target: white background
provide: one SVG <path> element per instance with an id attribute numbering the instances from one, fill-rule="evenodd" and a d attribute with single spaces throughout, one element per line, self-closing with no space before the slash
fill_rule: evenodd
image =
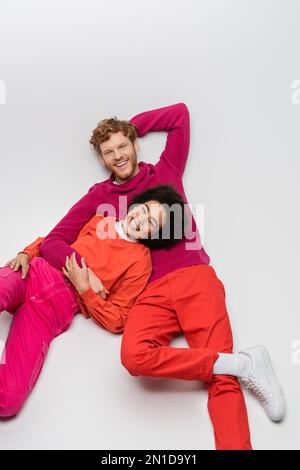
<path id="1" fill-rule="evenodd" d="M 292 361 L 293 343 L 300 340 L 299 257 L 299 206 L 300 104 L 292 104 L 292 83 L 300 78 L 299 49 L 300 39 L 300 2 L 277 0 L 216 0 L 88 1 L 2 0 L 0 8 L 0 79 L 6 83 L 6 104 L 0 104 L 0 134 L 1 177 L 0 192 L 1 229 L 0 260 L 1 265 L 38 236 L 45 235 L 92 184 L 108 177 L 88 142 L 92 130 L 101 118 L 115 116 L 126 120 L 143 111 L 184 101 L 191 111 L 191 146 L 184 181 L 190 204 L 205 204 L 205 225 L 202 240 L 219 277 L 225 285 L 228 310 L 231 318 L 236 350 L 258 344 L 265 344 L 269 350 L 287 400 L 287 416 L 280 425 L 270 422 L 257 402 L 246 392 L 253 447 L 257 449 L 299 449 L 300 395 L 300 365 Z M 53 342 L 39 381 L 20 414 L 14 419 L 0 422 L 0 448 L 165 449 L 214 449 L 214 438 L 206 407 L 206 391 L 200 383 L 131 377 L 119 362 L 120 337 L 103 330 L 78 314 L 69 331 Z M 156 162 L 165 144 L 165 133 L 156 133 L 140 139 L 142 161 Z M 5 339 L 11 317 L 5 312 L 0 317 L 0 341 Z M 173 345 L 187 345 L 180 338 Z"/>

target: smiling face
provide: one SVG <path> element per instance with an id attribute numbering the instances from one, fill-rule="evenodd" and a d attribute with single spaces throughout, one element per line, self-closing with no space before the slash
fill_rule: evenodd
<path id="1" fill-rule="evenodd" d="M 108 140 L 100 144 L 101 155 L 99 157 L 101 162 L 109 171 L 113 172 L 118 183 L 124 183 L 138 173 L 139 169 L 137 162 L 137 151 L 140 149 L 136 140 L 134 143 L 121 132 L 111 134 Z"/>
<path id="2" fill-rule="evenodd" d="M 138 204 L 131 210 L 127 214 L 124 220 L 123 225 L 124 232 L 130 237 L 137 240 L 145 238 L 151 238 L 152 235 L 160 230 L 165 222 L 166 218 L 166 213 L 164 207 L 157 201 L 151 200 L 142 204 Z"/>

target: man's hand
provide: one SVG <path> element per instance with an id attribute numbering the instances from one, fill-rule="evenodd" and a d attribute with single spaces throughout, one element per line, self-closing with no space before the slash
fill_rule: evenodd
<path id="1" fill-rule="evenodd" d="M 16 257 L 12 259 L 5 264 L 5 266 L 8 266 L 15 271 L 17 271 L 21 266 L 22 276 L 23 280 L 26 276 L 28 272 L 29 268 L 29 256 L 28 254 L 23 252 L 19 252 Z"/>
<path id="2" fill-rule="evenodd" d="M 89 284 L 91 288 L 96 294 L 100 295 L 102 299 L 106 300 L 106 298 L 109 293 L 109 292 L 104 286 L 102 282 L 90 268 L 88 268 L 89 280 Z"/>
<path id="3" fill-rule="evenodd" d="M 87 266 L 85 261 L 83 257 L 81 258 L 82 268 L 78 265 L 75 255 L 74 251 L 71 256 L 66 256 L 66 261 L 65 268 L 63 265 L 62 270 L 64 274 L 72 283 L 76 289 L 79 293 L 83 293 L 89 289 L 89 279 Z"/>

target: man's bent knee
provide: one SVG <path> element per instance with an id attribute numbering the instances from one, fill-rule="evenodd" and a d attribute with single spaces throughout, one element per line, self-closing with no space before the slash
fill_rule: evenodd
<path id="1" fill-rule="evenodd" d="M 20 410 L 24 402 L 24 397 L 19 394 L 15 393 L 11 393 L 6 391 L 0 391 L 0 417 L 11 417 L 17 415 Z"/>

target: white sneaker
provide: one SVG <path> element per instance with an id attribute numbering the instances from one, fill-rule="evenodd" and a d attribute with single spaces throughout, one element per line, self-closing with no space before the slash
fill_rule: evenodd
<path id="1" fill-rule="evenodd" d="M 252 363 L 247 376 L 238 377 L 241 381 L 253 394 L 260 402 L 269 418 L 274 421 L 280 421 L 283 417 L 285 409 L 283 393 L 273 370 L 270 358 L 267 349 L 263 346 L 256 346 L 239 352 L 239 354 L 245 354 L 250 358 Z"/>

